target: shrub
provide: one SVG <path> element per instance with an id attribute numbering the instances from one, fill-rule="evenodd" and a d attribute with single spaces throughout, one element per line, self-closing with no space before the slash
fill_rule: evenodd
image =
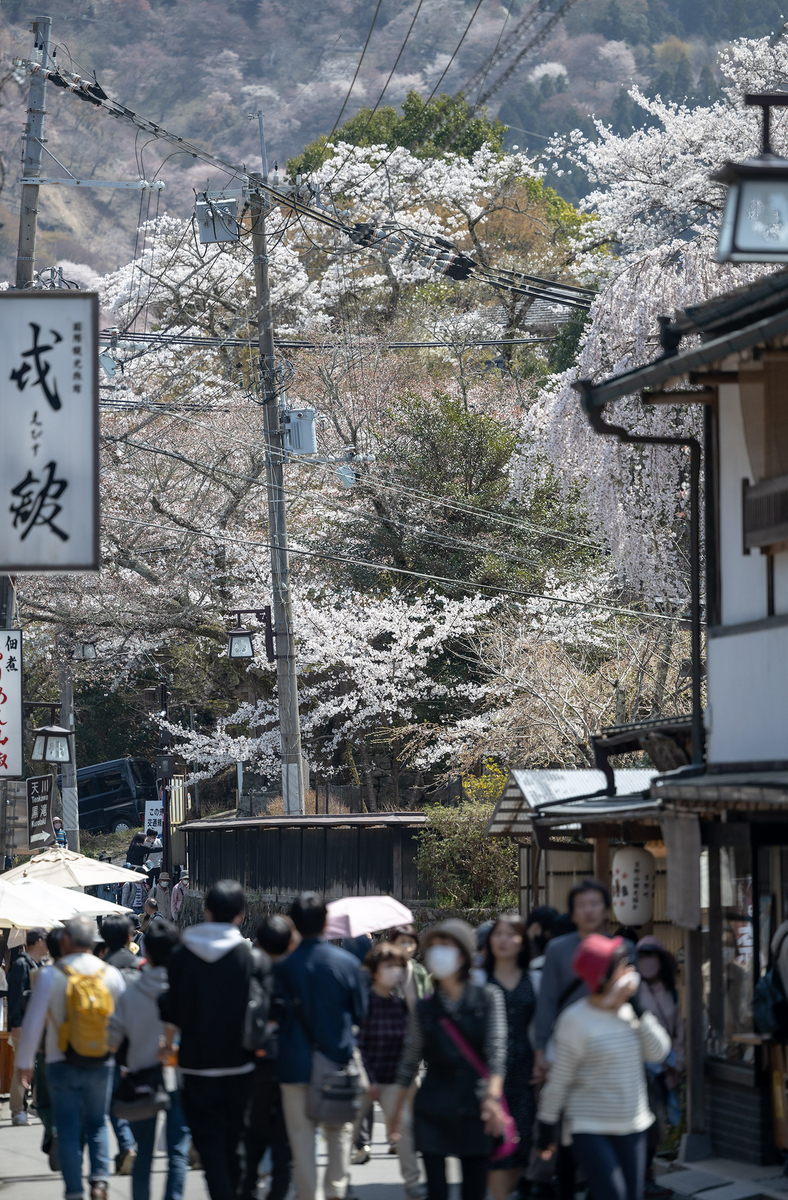
<path id="1" fill-rule="evenodd" d="M 443 906 L 470 908 L 489 906 L 499 908 L 516 907 L 518 886 L 518 846 L 510 840 L 485 837 L 485 829 L 493 809 L 493 804 L 472 800 L 451 808 L 432 805 L 427 811 L 427 821 L 419 836 L 417 867 L 422 885 L 430 902 Z"/>

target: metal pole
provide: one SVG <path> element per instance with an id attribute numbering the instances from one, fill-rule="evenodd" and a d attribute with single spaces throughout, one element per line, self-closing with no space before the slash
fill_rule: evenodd
<path id="1" fill-rule="evenodd" d="M 163 778 L 161 782 L 162 786 L 162 870 L 172 875 L 170 816 L 170 791 L 172 782 L 171 778 Z M 168 706 L 169 697 L 167 681 L 163 679 L 160 682 L 160 706 L 162 715 L 166 721 L 169 717 Z M 169 730 L 161 729 L 160 734 L 160 752 L 167 752 L 170 746 L 171 736 Z"/>
<path id="2" fill-rule="evenodd" d="M 62 765 L 61 774 L 61 793 L 63 813 L 63 823 L 70 849 L 79 852 L 80 848 L 79 815 L 76 756 L 73 708 L 73 682 L 69 665 L 65 657 L 65 638 L 60 644 L 62 651 L 58 667 L 58 678 L 60 701 L 60 726 L 71 730 L 72 761 Z"/>
<path id="3" fill-rule="evenodd" d="M 195 780 L 194 789 L 194 813 L 198 818 L 200 812 L 199 789 L 199 782 Z M 193 733 L 195 729 L 195 709 L 190 707 L 190 729 Z M 192 761 L 192 771 L 196 774 L 197 763 Z"/>
<path id="4" fill-rule="evenodd" d="M 273 325 L 270 297 L 265 225 L 265 197 L 259 192 L 252 191 L 252 235 L 258 315 L 258 335 L 263 393 L 267 467 L 269 534 L 272 547 L 272 581 L 281 751 L 283 807 L 285 815 L 303 815 L 305 811 L 303 783 L 297 681 L 289 575 L 283 480 L 282 436 L 279 398 L 275 373 Z"/>
<path id="5" fill-rule="evenodd" d="M 47 80 L 43 72 L 36 72 L 31 76 L 23 161 L 23 179 L 40 177 L 43 149 L 43 136 Z M 39 192 L 39 184 L 22 185 L 16 277 L 16 288 L 25 288 L 32 285 L 34 276 L 35 254 Z M 48 16 L 34 18 L 32 25 L 34 36 L 34 58 L 40 53 L 42 66 L 47 67 L 49 63 L 49 47 L 52 18 Z"/>

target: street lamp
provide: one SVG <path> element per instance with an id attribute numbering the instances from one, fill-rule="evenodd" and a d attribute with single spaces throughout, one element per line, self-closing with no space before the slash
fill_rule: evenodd
<path id="1" fill-rule="evenodd" d="M 89 642 L 84 643 L 77 643 L 73 648 L 72 658 L 77 660 L 92 661 L 97 658 L 97 652 L 95 643 Z"/>
<path id="2" fill-rule="evenodd" d="M 270 615 L 270 610 L 250 609 L 248 610 L 230 610 L 236 619 L 236 627 L 230 631 L 228 643 L 228 658 L 233 659 L 248 660 L 254 658 L 254 650 L 251 631 L 241 626 L 241 617 L 245 615 L 252 615 L 260 622 L 265 622 L 267 611 Z"/>
<path id="3" fill-rule="evenodd" d="M 762 107 L 762 153 L 741 163 L 726 162 L 721 169 L 710 176 L 711 180 L 727 184 L 729 188 L 719 236 L 716 262 L 788 262 L 788 160 L 773 153 L 770 142 L 770 107 L 788 105 L 788 93 L 745 94 L 744 105 Z"/>
<path id="4" fill-rule="evenodd" d="M 230 632 L 228 646 L 228 656 L 232 659 L 252 659 L 254 656 L 254 651 L 251 632 L 247 629 L 242 628 L 240 625 Z"/>
<path id="5" fill-rule="evenodd" d="M 72 761 L 71 742 L 71 731 L 62 727 L 54 725 L 48 725 L 33 730 L 34 742 L 30 758 L 34 762 L 64 764 Z"/>
<path id="6" fill-rule="evenodd" d="M 172 754 L 160 752 L 157 756 L 156 765 L 157 763 L 157 778 L 163 781 L 168 781 L 173 778 L 175 771 L 175 758 Z"/>

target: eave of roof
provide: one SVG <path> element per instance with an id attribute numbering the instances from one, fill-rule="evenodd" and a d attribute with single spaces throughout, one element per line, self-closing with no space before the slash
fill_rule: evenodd
<path id="1" fill-rule="evenodd" d="M 583 403 L 590 407 L 603 407 L 606 403 L 657 385 L 681 381 L 691 371 L 719 362 L 730 354 L 738 353 L 788 332 L 788 308 L 775 315 L 765 318 L 738 331 L 715 338 L 683 353 L 659 358 L 653 362 L 612 377 L 596 385 L 587 379 L 575 381 L 572 386 L 583 395 Z M 681 402 L 686 403 L 688 397 L 682 396 Z"/>
<path id="2" fill-rule="evenodd" d="M 208 831 L 229 832 L 241 829 L 265 829 L 287 827 L 329 827 L 352 826 L 360 827 L 377 826 L 421 826 L 426 820 L 426 814 L 422 812 L 387 812 L 379 813 L 332 815 L 266 816 L 221 818 L 213 820 L 209 818 L 183 823 L 177 827 L 187 833 Z"/>

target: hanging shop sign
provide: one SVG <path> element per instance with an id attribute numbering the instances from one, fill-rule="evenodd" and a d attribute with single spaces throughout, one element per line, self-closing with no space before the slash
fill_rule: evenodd
<path id="1" fill-rule="evenodd" d="M 56 839 L 52 821 L 53 778 L 51 774 L 26 779 L 28 826 L 28 843 L 29 849 L 39 852 L 55 844 Z"/>
<path id="2" fill-rule="evenodd" d="M 98 297 L 92 293 L 51 290 L 35 292 L 9 290 L 0 293 L 0 573 L 99 570 L 98 439 Z"/>
<path id="3" fill-rule="evenodd" d="M 18 630 L 0 630 L 0 779 L 19 778 L 23 777 L 23 713 L 22 690 L 22 631 Z"/>

